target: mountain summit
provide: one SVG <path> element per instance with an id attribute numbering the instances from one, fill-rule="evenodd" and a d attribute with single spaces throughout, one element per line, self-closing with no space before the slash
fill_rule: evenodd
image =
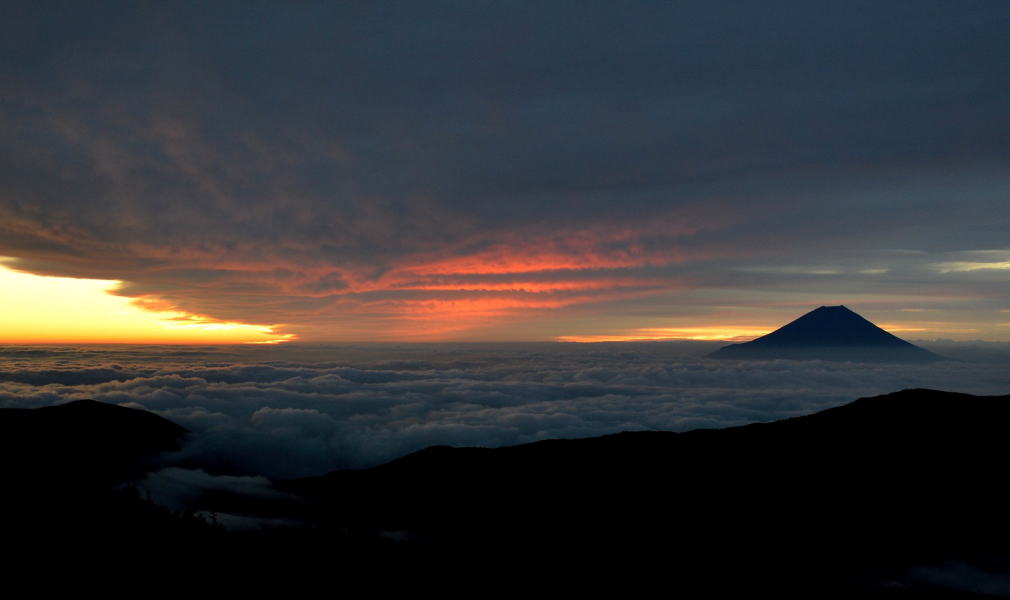
<path id="1" fill-rule="evenodd" d="M 899 338 L 881 328 L 844 306 L 821 306 L 769 334 L 748 342 L 725 346 L 707 356 L 711 358 L 753 360 L 785 359 L 800 360 L 830 360 L 868 362 L 928 362 L 940 360 L 944 358 Z"/>

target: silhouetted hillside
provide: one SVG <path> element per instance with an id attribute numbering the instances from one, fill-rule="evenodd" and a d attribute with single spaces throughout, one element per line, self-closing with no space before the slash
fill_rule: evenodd
<path id="1" fill-rule="evenodd" d="M 1000 477 L 1009 454 L 1005 442 L 1010 422 L 1010 396 L 982 397 L 927 390 L 906 390 L 794 419 L 720 430 L 699 430 L 686 433 L 638 432 L 575 440 L 555 440 L 498 449 L 433 447 L 370 470 L 337 472 L 323 477 L 288 482 L 283 486 L 312 498 L 325 507 L 322 516 L 335 524 L 410 532 L 421 543 L 441 551 L 488 557 L 501 553 L 549 561 L 559 557 L 601 569 L 619 568 L 644 575 L 659 564 L 686 587 L 699 586 L 712 578 L 729 587 L 759 585 L 823 588 L 825 584 L 858 590 L 865 582 L 881 581 L 907 567 L 947 560 L 966 560 L 1010 551 L 1010 524 L 1005 517 L 1010 496 Z"/>
<path id="2" fill-rule="evenodd" d="M 1010 494 L 1003 483 L 1010 396 L 987 397 L 919 389 L 870 398 L 808 416 L 720 430 L 624 433 L 585 439 L 547 441 L 497 449 L 432 447 L 374 468 L 278 483 L 276 487 L 302 495 L 304 503 L 281 503 L 294 525 L 231 533 L 192 515 L 171 513 L 127 490 L 106 485 L 113 470 L 98 463 L 121 447 L 125 458 L 169 447 L 182 429 L 153 415 L 140 417 L 127 409 L 87 403 L 17 412 L 0 411 L 6 470 L 22 448 L 64 448 L 69 462 L 60 467 L 56 450 L 40 452 L 32 478 L 9 479 L 4 497 L 32 500 L 2 511 L 6 543 L 24 556 L 73 555 L 76 567 L 129 566 L 129 580 L 153 582 L 173 560 L 208 568 L 173 573 L 174 581 L 200 580 L 210 571 L 219 582 L 256 574 L 256 581 L 365 583 L 383 589 L 527 589 L 531 584 L 559 591 L 614 589 L 643 593 L 659 585 L 675 594 L 767 592 L 808 597 L 959 597 L 956 590 L 991 589 L 1010 574 Z M 961 579 L 930 579 L 929 573 L 952 564 Z M 974 587 L 983 571 L 995 577 L 986 589 Z"/>
<path id="3" fill-rule="evenodd" d="M 837 360 L 863 362 L 882 362 L 901 363 L 938 361 L 944 358 L 890 334 L 844 306 L 822 306 L 770 333 L 749 342 L 728 345 L 710 354 L 709 358 L 752 360 L 784 359 L 799 360 Z"/>
<path id="4" fill-rule="evenodd" d="M 34 409 L 0 408 L 0 474 L 5 477 L 20 477 L 48 480 L 70 477 L 95 482 L 121 481 L 143 472 L 145 459 L 160 452 L 175 449 L 179 441 L 188 431 L 182 427 L 150 412 L 88 400 L 81 400 L 65 404 Z"/>
<path id="5" fill-rule="evenodd" d="M 89 400 L 33 409 L 0 409 L 0 535 L 3 541 L 4 577 L 10 592 L 39 590 L 67 584 L 77 592 L 100 589 L 103 594 L 185 591 L 190 594 L 196 586 L 227 585 L 229 591 L 246 590 L 262 592 L 265 585 L 282 583 L 286 592 L 323 580 L 361 580 L 381 570 L 403 571 L 416 561 L 417 554 L 379 536 L 353 534 L 323 527 L 278 527 L 261 531 L 229 532 L 217 524 L 214 516 L 172 511 L 149 500 L 127 481 L 159 466 L 153 459 L 162 451 L 174 449 L 187 430 L 152 413 Z"/>
<path id="6" fill-rule="evenodd" d="M 182 546 L 211 532 L 209 525 L 191 516 L 176 515 L 141 498 L 133 489 L 116 486 L 147 471 L 158 452 L 175 449 L 187 430 L 150 412 L 87 400 L 33 409 L 0 409 L 0 473 L 4 486 L 0 502 L 0 526 L 3 532 L 7 565 L 20 565 L 8 574 L 35 564 L 48 564 L 63 556 L 73 556 L 73 565 L 94 567 L 93 561 L 105 564 L 150 561 L 153 549 Z"/>

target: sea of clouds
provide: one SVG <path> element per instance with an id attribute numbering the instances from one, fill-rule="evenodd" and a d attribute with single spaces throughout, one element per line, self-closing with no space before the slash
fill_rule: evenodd
<path id="1" fill-rule="evenodd" d="M 701 343 L 543 344 L 292 345 L 284 347 L 52 346 L 0 347 L 0 407 L 36 407 L 85 398 L 150 410 L 192 431 L 172 464 L 199 465 L 200 472 L 229 477 L 259 475 L 274 479 L 318 475 L 335 469 L 369 467 L 434 444 L 500 446 L 554 438 L 574 438 L 633 430 L 683 430 L 725 427 L 807 414 L 864 397 L 918 387 L 982 394 L 1010 394 L 1010 345 L 948 345 L 931 349 L 965 359 L 924 365 L 877 365 L 812 361 L 722 361 L 703 358 L 716 345 Z"/>

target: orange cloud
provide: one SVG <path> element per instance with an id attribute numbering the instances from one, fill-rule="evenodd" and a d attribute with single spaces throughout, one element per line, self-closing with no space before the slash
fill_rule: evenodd
<path id="1" fill-rule="evenodd" d="M 206 321 L 239 323 L 284 321 L 292 330 L 317 339 L 393 339 L 402 334 L 437 339 L 438 335 L 497 325 L 579 305 L 637 297 L 682 287 L 684 282 L 642 270 L 688 259 L 677 238 L 694 230 L 671 219 L 657 219 L 634 227 L 597 223 L 550 231 L 537 228 L 496 232 L 494 239 L 464 238 L 448 241 L 435 251 L 394 253 L 384 258 L 363 257 L 337 265 L 315 247 L 294 242 L 261 247 L 244 242 L 210 241 L 197 245 L 159 246 L 133 242 L 128 249 L 93 247 L 88 258 L 34 257 L 18 265 L 34 272 L 80 276 L 89 271 L 89 260 L 102 266 L 103 277 L 119 272 L 129 273 L 127 280 L 106 292 L 131 300 L 136 307 L 155 312 L 175 312 L 181 315 L 207 315 Z M 197 322 L 184 316 L 173 322 L 192 325 Z M 419 331 L 424 322 L 428 333 Z"/>
<path id="2" fill-rule="evenodd" d="M 402 267 L 401 271 L 421 275 L 500 274 L 521 274 L 550 271 L 569 271 L 611 269 L 675 262 L 686 258 L 684 251 L 670 243 L 674 238 L 694 232 L 694 228 L 659 220 L 659 223 L 643 224 L 636 228 L 610 226 L 602 224 L 582 229 L 544 232 L 517 232 L 488 244 L 482 244 L 480 240 L 470 240 L 451 249 L 448 255 L 417 258 L 415 263 Z"/>

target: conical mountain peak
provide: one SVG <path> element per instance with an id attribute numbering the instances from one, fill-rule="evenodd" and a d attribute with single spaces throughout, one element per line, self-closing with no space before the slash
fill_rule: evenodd
<path id="1" fill-rule="evenodd" d="M 749 342 L 727 346 L 709 355 L 713 358 L 751 359 L 836 360 L 867 362 L 925 362 L 943 359 L 938 356 L 891 334 L 844 306 L 822 306 L 766 335 Z"/>

